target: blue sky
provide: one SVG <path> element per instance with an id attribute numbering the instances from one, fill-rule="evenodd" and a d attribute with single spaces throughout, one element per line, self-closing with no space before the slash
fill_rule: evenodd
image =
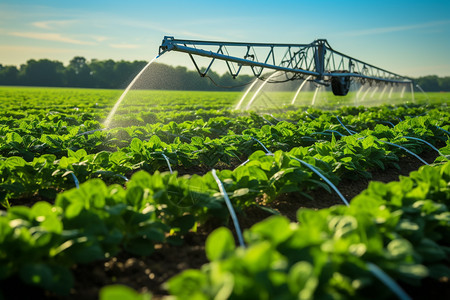
<path id="1" fill-rule="evenodd" d="M 30 59 L 46 58 L 66 63 L 75 56 L 83 56 L 88 59 L 141 60 L 150 60 L 156 55 L 163 36 L 170 35 L 182 39 L 197 39 L 281 43 L 308 43 L 318 38 L 326 38 L 334 49 L 382 68 L 407 76 L 420 76 L 434 74 L 441 76 L 450 76 L 450 0 L 396 1 L 392 0 L 364 1 L 301 1 L 232 0 L 222 1 L 156 1 L 112 0 L 106 1 L 0 0 L 0 63 L 4 65 L 20 65 Z M 163 62 L 191 67 L 189 58 L 184 56 Z"/>

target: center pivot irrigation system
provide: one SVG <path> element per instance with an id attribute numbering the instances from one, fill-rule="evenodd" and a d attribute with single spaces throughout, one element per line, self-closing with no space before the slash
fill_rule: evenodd
<path id="1" fill-rule="evenodd" d="M 231 76 L 235 79 L 240 73 L 243 66 L 249 66 L 256 77 L 261 79 L 264 69 L 285 72 L 286 78 L 282 82 L 300 79 L 312 81 L 325 86 L 330 86 L 334 95 L 341 96 L 347 95 L 351 82 L 357 80 L 361 82 L 393 84 L 410 84 L 413 88 L 413 81 L 409 78 L 391 72 L 374 66 L 334 50 L 325 39 L 319 39 L 309 44 L 291 44 L 257 43 L 210 41 L 176 39 L 170 36 L 165 36 L 159 49 L 159 56 L 168 51 L 175 51 L 188 53 L 200 75 L 205 77 L 216 59 L 225 61 Z M 210 58 L 207 68 L 200 68 L 194 56 L 200 56 Z"/>

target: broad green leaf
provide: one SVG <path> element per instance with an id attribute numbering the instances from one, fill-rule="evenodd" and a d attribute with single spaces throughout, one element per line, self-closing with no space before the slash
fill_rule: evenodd
<path id="1" fill-rule="evenodd" d="M 315 275 L 313 266 L 308 262 L 304 261 L 300 261 L 292 266 L 289 272 L 287 281 L 289 289 L 293 295 L 297 295 L 297 299 L 302 300 L 306 300 L 313 299 L 315 290 L 319 284 L 319 280 Z"/>
<path id="2" fill-rule="evenodd" d="M 170 279 L 167 284 L 169 292 L 173 295 L 177 295 L 180 299 L 205 300 L 212 299 L 206 294 L 202 292 L 207 286 L 208 282 L 208 278 L 206 274 L 203 273 L 199 270 L 189 269 L 184 271 L 177 276 Z"/>
<path id="3" fill-rule="evenodd" d="M 275 247 L 268 241 L 264 241 L 262 242 L 256 243 L 252 245 L 245 249 L 245 252 L 242 258 L 242 263 L 247 271 L 251 274 L 255 274 L 268 270 L 274 258 L 276 258 L 276 253 L 274 249 Z"/>
<path id="4" fill-rule="evenodd" d="M 245 232 L 246 239 L 253 241 L 257 241 L 266 240 L 270 241 L 275 246 L 281 243 L 287 239 L 292 234 L 293 230 L 289 221 L 286 217 L 280 216 L 271 216 L 265 220 L 254 225 L 253 225 L 249 231 Z"/>
<path id="5" fill-rule="evenodd" d="M 387 246 L 387 250 L 391 259 L 404 259 L 408 256 L 412 255 L 414 250 L 411 244 L 411 243 L 404 239 L 399 239 L 392 240 Z"/>
<path id="6" fill-rule="evenodd" d="M 6 159 L 6 166 L 10 168 L 22 167 L 26 165 L 28 163 L 22 158 L 17 156 L 13 156 Z"/>
<path id="7" fill-rule="evenodd" d="M 152 299 L 151 294 L 147 293 L 140 294 L 131 288 L 127 286 L 119 285 L 112 285 L 104 287 L 100 290 L 99 299 L 102 300 L 148 300 Z"/>
<path id="8" fill-rule="evenodd" d="M 208 237 L 206 241 L 205 247 L 206 255 L 210 261 L 219 260 L 227 258 L 234 251 L 235 247 L 235 241 L 232 234 L 230 230 L 224 227 L 222 227 L 213 231 Z"/>

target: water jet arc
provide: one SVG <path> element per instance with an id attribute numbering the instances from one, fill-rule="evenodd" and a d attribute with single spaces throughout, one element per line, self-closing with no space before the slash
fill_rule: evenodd
<path id="1" fill-rule="evenodd" d="M 122 94 L 116 102 L 111 111 L 108 115 L 104 123 L 105 128 L 109 128 L 111 124 L 113 118 L 118 108 L 130 89 L 145 71 L 160 55 L 157 55 L 157 56 L 147 63 L 147 64 L 134 78 L 130 83 Z"/>

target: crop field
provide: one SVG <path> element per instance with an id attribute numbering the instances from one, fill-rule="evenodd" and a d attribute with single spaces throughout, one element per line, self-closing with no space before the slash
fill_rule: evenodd
<path id="1" fill-rule="evenodd" d="M 103 124 L 123 91 L 119 90 L 0 87 L 0 299 L 173 299 L 450 299 L 450 113 L 448 93 L 416 95 L 414 101 L 393 105 L 347 106 L 332 97 L 316 106 L 308 105 L 313 93 L 304 92 L 298 106 L 258 106 L 257 110 L 239 111 L 233 109 L 243 95 L 239 92 L 200 92 L 132 90 L 120 105 L 108 128 Z M 280 100 L 293 97 L 279 92 Z"/>

